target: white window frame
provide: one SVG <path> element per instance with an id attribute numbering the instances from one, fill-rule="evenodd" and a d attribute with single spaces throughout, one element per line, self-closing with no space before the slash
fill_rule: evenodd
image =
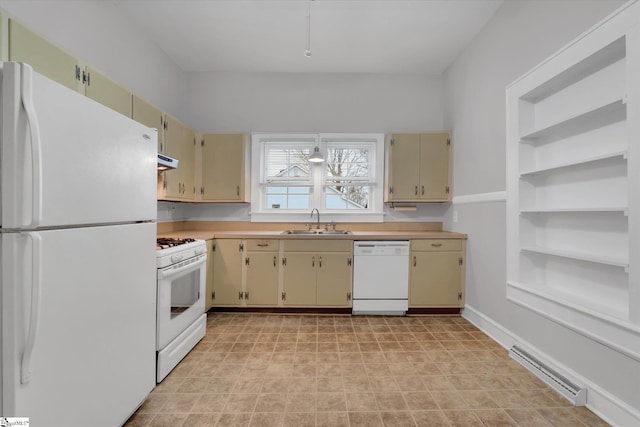
<path id="1" fill-rule="evenodd" d="M 312 209 L 317 208 L 320 212 L 321 222 L 383 222 L 383 203 L 384 133 L 305 133 L 299 134 L 277 133 L 253 133 L 251 137 L 251 153 L 252 158 L 251 167 L 251 222 L 311 222 L 310 215 Z M 313 147 L 318 146 L 322 155 L 326 158 L 327 146 L 342 146 L 351 143 L 356 147 L 369 147 L 369 170 L 370 174 L 369 189 L 369 201 L 367 209 L 327 209 L 325 205 L 325 162 L 311 165 L 310 182 L 312 186 L 310 194 L 310 205 L 308 209 L 287 209 L 279 210 L 266 208 L 266 180 L 265 155 L 267 146 L 284 146 L 301 142 L 310 144 L 312 153 Z"/>

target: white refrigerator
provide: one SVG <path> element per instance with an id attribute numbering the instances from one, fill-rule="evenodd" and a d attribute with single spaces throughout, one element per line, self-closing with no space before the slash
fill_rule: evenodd
<path id="1" fill-rule="evenodd" d="M 0 211 L 1 221 L 1 400 L 0 417 L 29 417 L 31 427 L 121 426 L 155 386 L 156 210 L 156 132 L 36 73 L 27 64 L 4 62 L 1 71 Z"/>

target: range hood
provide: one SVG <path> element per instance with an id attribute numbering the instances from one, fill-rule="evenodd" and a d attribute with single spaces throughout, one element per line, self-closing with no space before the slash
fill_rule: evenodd
<path id="1" fill-rule="evenodd" d="M 176 169 L 178 166 L 179 160 L 168 156 L 164 154 L 158 153 L 158 161 L 157 166 L 158 172 L 162 172 L 168 170 Z"/>

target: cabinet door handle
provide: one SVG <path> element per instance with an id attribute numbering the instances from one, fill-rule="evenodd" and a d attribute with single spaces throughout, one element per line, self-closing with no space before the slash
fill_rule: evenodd
<path id="1" fill-rule="evenodd" d="M 351 292 L 348 292 L 347 295 L 347 301 L 350 301 L 351 299 Z"/>
<path id="2" fill-rule="evenodd" d="M 250 265 L 250 259 L 251 258 L 247 257 L 245 259 L 245 265 Z"/>
<path id="3" fill-rule="evenodd" d="M 347 261 L 347 265 L 350 266 L 352 265 L 352 258 L 348 258 Z"/>
<path id="4" fill-rule="evenodd" d="M 436 247 L 440 247 L 443 245 L 440 243 L 432 243 L 431 246 Z"/>
<path id="5" fill-rule="evenodd" d="M 239 295 L 238 296 L 239 300 L 242 300 L 243 298 L 243 292 L 241 291 L 239 291 Z"/>
<path id="6" fill-rule="evenodd" d="M 277 258 L 275 255 L 273 258 L 273 266 L 276 267 L 277 265 Z"/>
<path id="7" fill-rule="evenodd" d="M 425 192 L 424 185 L 422 185 L 421 188 L 421 195 L 423 195 L 424 197 Z"/>
<path id="8" fill-rule="evenodd" d="M 413 266 L 416 267 L 417 263 L 417 259 L 415 255 L 413 258 Z"/>
<path id="9" fill-rule="evenodd" d="M 282 292 L 281 295 L 282 302 L 283 301 L 287 300 L 286 299 L 286 292 Z"/>
<path id="10" fill-rule="evenodd" d="M 322 265 L 322 257 L 319 257 L 319 266 L 321 269 Z"/>
<path id="11" fill-rule="evenodd" d="M 285 266 L 287 265 L 287 261 L 286 257 L 283 257 L 282 261 L 282 265 Z"/>
<path id="12" fill-rule="evenodd" d="M 315 267 L 315 257 L 316 256 L 312 257 L 312 267 Z"/>
<path id="13" fill-rule="evenodd" d="M 236 191 L 236 195 L 239 196 L 240 194 L 240 188 L 241 187 L 237 186 Z"/>
<path id="14" fill-rule="evenodd" d="M 414 192 L 417 197 L 418 193 L 418 187 L 416 184 L 415 189 L 415 191 Z"/>
<path id="15" fill-rule="evenodd" d="M 250 299 L 249 298 L 249 292 L 244 292 L 245 301 L 246 300 Z"/>

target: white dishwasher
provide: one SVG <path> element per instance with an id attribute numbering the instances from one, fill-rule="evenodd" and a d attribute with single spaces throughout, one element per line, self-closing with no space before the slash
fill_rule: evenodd
<path id="1" fill-rule="evenodd" d="M 409 267 L 409 241 L 354 241 L 353 292 L 353 314 L 383 314 L 404 315 L 408 309 Z"/>

